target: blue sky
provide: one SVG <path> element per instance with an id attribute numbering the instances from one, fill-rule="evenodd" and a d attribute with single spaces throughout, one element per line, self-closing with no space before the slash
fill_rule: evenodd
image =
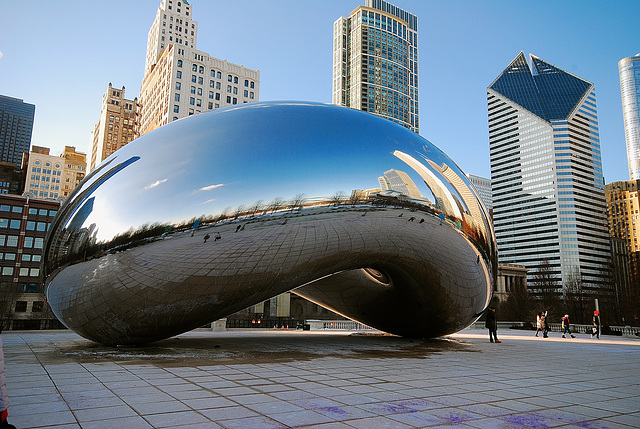
<path id="1" fill-rule="evenodd" d="M 486 88 L 520 51 L 530 53 L 595 84 L 605 182 L 629 180 L 617 64 L 620 59 L 640 53 L 640 33 L 637 26 L 640 4 L 638 0 L 592 1 L 452 0 L 448 1 L 394 0 L 393 4 L 419 16 L 420 134 L 441 148 L 467 173 L 490 177 L 486 101 Z M 105 2 L 66 0 L 57 1 L 41 0 L 27 1 L 0 0 L 0 9 L 3 18 L 0 27 L 0 94 L 15 97 L 37 106 L 32 145 L 50 147 L 54 155 L 61 153 L 65 145 L 74 146 L 80 151 L 88 153 L 93 128 L 99 117 L 102 97 L 110 81 L 116 87 L 125 86 L 127 99 L 138 95 L 143 73 L 148 31 L 154 19 L 160 0 L 112 0 Z M 239 1 L 193 0 L 193 16 L 199 23 L 197 47 L 215 57 L 261 71 L 260 101 L 297 100 L 331 103 L 332 57 L 332 24 L 339 16 L 346 16 L 365 0 L 251 0 Z"/>

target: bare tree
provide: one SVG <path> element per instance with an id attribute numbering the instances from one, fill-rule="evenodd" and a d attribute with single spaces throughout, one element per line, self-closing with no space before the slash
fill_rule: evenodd
<path id="1" fill-rule="evenodd" d="M 245 210 L 244 205 L 239 205 L 235 211 L 234 214 L 234 220 L 238 220 L 237 219 L 245 214 Z"/>
<path id="2" fill-rule="evenodd" d="M 302 208 L 305 198 L 304 199 L 304 194 L 300 193 L 301 194 L 298 194 L 291 200 L 290 205 L 291 211 L 293 211 L 297 209 L 299 210 Z"/>
<path id="3" fill-rule="evenodd" d="M 262 211 L 263 202 L 262 200 L 258 200 L 249 208 L 248 212 L 254 216 L 260 212 L 261 211 Z"/>
<path id="4" fill-rule="evenodd" d="M 555 308 L 559 308 L 560 304 L 559 295 L 560 297 L 560 283 L 549 261 L 545 259 L 534 269 L 536 270 L 530 283 L 530 288 L 535 297 L 540 300 L 545 310 L 551 311 Z"/>
<path id="5" fill-rule="evenodd" d="M 285 200 L 281 197 L 276 197 L 271 203 L 269 206 L 269 210 L 270 209 L 272 213 L 274 213 L 281 209 L 285 204 Z"/>
<path id="6" fill-rule="evenodd" d="M 357 190 L 353 190 L 349 199 L 352 205 L 356 205 L 357 204 L 364 199 L 365 193 L 364 195 L 364 191 L 355 189 Z"/>
<path id="7" fill-rule="evenodd" d="M 344 192 L 340 191 L 338 191 L 330 198 L 330 202 L 335 206 L 339 206 L 345 200 L 345 196 Z"/>
<path id="8" fill-rule="evenodd" d="M 564 284 L 563 297 L 565 307 L 574 320 L 578 323 L 584 323 L 588 322 L 586 314 L 587 303 L 588 299 L 585 295 L 584 281 L 581 273 L 578 267 L 573 267 L 569 272 Z"/>

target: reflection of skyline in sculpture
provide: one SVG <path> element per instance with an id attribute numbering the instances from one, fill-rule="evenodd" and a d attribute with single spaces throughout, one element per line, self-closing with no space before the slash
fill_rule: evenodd
<path id="1" fill-rule="evenodd" d="M 399 158 L 416 171 L 422 178 L 433 194 L 436 201 L 436 206 L 442 210 L 447 214 L 461 220 L 463 218 L 462 213 L 455 198 L 442 179 L 435 174 L 435 172 L 411 156 L 396 149 L 392 154 Z"/>
<path id="2" fill-rule="evenodd" d="M 488 225 L 485 225 L 483 220 L 487 216 L 480 204 L 480 197 L 474 193 L 473 189 L 452 169 L 445 164 L 439 165 L 430 160 L 426 160 L 430 165 L 444 176 L 455 189 L 462 200 L 468 212 L 471 216 L 470 217 L 465 215 L 465 219 L 471 224 L 481 229 L 484 234 L 486 234 Z"/>
<path id="3" fill-rule="evenodd" d="M 467 227 L 452 194 L 456 189 L 423 158 L 458 169 L 437 147 L 411 131 L 373 115 L 342 107 L 312 103 L 251 103 L 186 118 L 144 135 L 116 152 L 86 178 L 58 212 L 45 242 L 43 272 L 47 280 L 47 297 L 56 316 L 68 327 L 88 339 L 107 344 L 136 344 L 170 337 L 226 316 L 289 291 L 382 331 L 413 337 L 437 337 L 462 329 L 478 318 L 490 300 L 495 262 L 493 235 L 482 236 Z M 402 170 L 408 164 L 430 183 L 432 188 L 450 207 L 446 223 L 431 201 L 420 195 L 416 173 Z M 373 189 L 382 171 L 391 186 L 401 186 L 406 192 Z M 222 238 L 202 242 L 205 235 Z"/>
<path id="4" fill-rule="evenodd" d="M 408 174 L 401 170 L 391 169 L 384 172 L 384 175 L 379 178 L 380 185 L 382 190 L 393 190 L 398 191 L 405 195 L 412 197 L 422 197 L 417 187 Z"/>

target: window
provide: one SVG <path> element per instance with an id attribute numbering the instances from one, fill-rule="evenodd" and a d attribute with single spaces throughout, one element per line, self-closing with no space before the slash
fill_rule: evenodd
<path id="1" fill-rule="evenodd" d="M 250 82 L 250 88 L 252 88 L 253 90 L 254 86 L 254 82 L 252 82 L 254 81 Z"/>
<path id="2" fill-rule="evenodd" d="M 45 232 L 47 229 L 47 223 L 45 222 L 37 222 L 37 225 L 36 230 L 41 232 Z"/>
<path id="3" fill-rule="evenodd" d="M 248 90 L 244 90 L 244 97 L 248 97 Z"/>
<path id="4" fill-rule="evenodd" d="M 191 86 L 190 90 L 191 94 L 195 94 L 196 92 L 196 88 L 195 86 Z"/>
<path id="5" fill-rule="evenodd" d="M 233 83 L 236 84 L 238 84 L 238 77 L 234 77 Z"/>
<path id="6" fill-rule="evenodd" d="M 194 97 L 190 97 L 189 105 L 190 103 L 190 105 L 194 105 L 195 103 L 195 99 Z"/>
<path id="7" fill-rule="evenodd" d="M 7 237 L 7 241 L 6 246 L 9 247 L 17 247 L 18 243 L 18 236 L 14 236 L 10 235 L 8 236 Z"/>
<path id="8" fill-rule="evenodd" d="M 16 301 L 15 306 L 15 312 L 26 312 L 27 306 L 27 301 Z M 4 273 L 4 268 L 3 270 L 3 275 Z"/>
<path id="9" fill-rule="evenodd" d="M 190 80 L 194 83 L 198 81 L 197 80 L 196 75 L 192 75 L 192 79 Z"/>
<path id="10" fill-rule="evenodd" d="M 10 211 L 10 206 L 8 205 L 0 205 L 0 211 L 6 211 L 6 212 Z"/>
<path id="11" fill-rule="evenodd" d="M 219 79 L 221 79 L 221 72 L 217 72 L 216 78 L 217 77 Z"/>
<path id="12" fill-rule="evenodd" d="M 6 235 L 0 235 L 0 246 L 5 246 L 6 242 Z"/>
<path id="13" fill-rule="evenodd" d="M 250 99 L 254 99 L 254 93 L 252 92 L 250 92 Z"/>
<path id="14" fill-rule="evenodd" d="M 248 87 L 249 83 L 249 81 L 247 80 L 244 81 L 244 86 L 247 87 Z"/>
<path id="15" fill-rule="evenodd" d="M 34 248 L 38 249 L 42 249 L 43 247 L 44 238 L 38 237 L 36 237 L 34 241 Z"/>
<path id="16" fill-rule="evenodd" d="M 213 88 L 215 87 L 214 81 L 212 80 L 210 80 L 210 87 Z"/>
<path id="17" fill-rule="evenodd" d="M 204 68 L 203 66 L 199 66 L 199 73 L 203 74 L 204 72 Z"/>
<path id="18" fill-rule="evenodd" d="M 5 218 L 0 218 L 0 228 L 7 228 L 9 220 Z"/>
<path id="19" fill-rule="evenodd" d="M 13 275 L 14 269 L 13 267 L 2 267 L 2 271 L 1 273 L 2 275 L 11 276 Z"/>
<path id="20" fill-rule="evenodd" d="M 183 63 L 183 61 L 179 59 L 177 62 L 177 66 L 180 67 L 182 67 Z"/>
<path id="21" fill-rule="evenodd" d="M 232 82 L 233 81 L 233 77 L 230 75 L 228 75 L 228 82 Z"/>
<path id="22" fill-rule="evenodd" d="M 229 96 L 226 97 L 226 102 L 229 103 L 231 103 L 231 97 Z"/>
<path id="23" fill-rule="evenodd" d="M 197 99 L 196 102 L 196 106 L 201 107 L 202 105 L 201 99 Z"/>
<path id="24" fill-rule="evenodd" d="M 32 312 L 42 312 L 44 307 L 44 301 L 34 301 L 32 304 Z"/>
<path id="25" fill-rule="evenodd" d="M 229 84 L 227 87 L 227 92 L 230 93 L 231 93 L 231 87 Z"/>
<path id="26" fill-rule="evenodd" d="M 174 105 L 174 110 L 173 108 L 174 113 L 179 113 L 179 107 L 178 105 Z"/>
<path id="27" fill-rule="evenodd" d="M 9 228 L 12 229 L 20 229 L 21 221 L 17 219 L 11 219 L 10 221 Z"/>
<path id="28" fill-rule="evenodd" d="M 220 93 L 216 93 L 215 96 L 215 100 L 218 100 L 219 102 L 220 98 Z"/>
<path id="29" fill-rule="evenodd" d="M 180 82 L 176 82 L 176 86 L 175 88 L 176 90 L 180 90 L 181 88 L 181 84 Z"/>
<path id="30" fill-rule="evenodd" d="M 30 268 L 29 276 L 31 277 L 35 277 L 39 276 L 39 268 Z"/>
<path id="31" fill-rule="evenodd" d="M 210 75 L 211 77 L 215 77 L 215 70 L 211 69 L 213 70 L 210 70 Z"/>
<path id="32" fill-rule="evenodd" d="M 202 96 L 203 90 L 202 92 L 202 88 L 198 88 L 197 90 L 197 94 L 198 96 Z"/>
<path id="33" fill-rule="evenodd" d="M 212 99 L 214 98 L 214 94 L 213 91 L 209 91 L 209 98 Z"/>
<path id="34" fill-rule="evenodd" d="M 208 104 L 208 109 L 211 110 L 213 109 L 213 104 L 214 103 L 210 102 Z"/>
<path id="35" fill-rule="evenodd" d="M 238 88 L 236 87 L 233 88 L 233 93 L 236 94 L 238 94 Z"/>
<path id="36" fill-rule="evenodd" d="M 42 216 L 47 216 L 48 211 L 46 210 L 48 209 L 39 209 L 39 215 Z"/>
<path id="37" fill-rule="evenodd" d="M 203 85 L 204 79 L 203 81 L 203 77 L 198 77 L 198 83 L 199 85 Z"/>
<path id="38" fill-rule="evenodd" d="M 19 271 L 19 276 L 21 277 L 25 277 L 29 275 L 29 268 L 20 268 Z"/>
<path id="39" fill-rule="evenodd" d="M 175 93 L 174 100 L 178 102 L 180 101 L 180 95 L 179 93 Z"/>
<path id="40" fill-rule="evenodd" d="M 182 77 L 182 73 L 181 71 L 177 71 L 176 77 L 179 79 Z"/>
<path id="41" fill-rule="evenodd" d="M 23 247 L 26 248 L 32 248 L 33 246 L 33 237 L 29 236 L 25 236 L 24 245 Z"/>
<path id="42" fill-rule="evenodd" d="M 199 67 L 195 64 L 193 64 L 192 67 L 192 71 L 196 72 L 198 68 Z"/>
<path id="43" fill-rule="evenodd" d="M 237 104 L 237 99 L 235 96 L 233 99 L 233 104 Z"/>

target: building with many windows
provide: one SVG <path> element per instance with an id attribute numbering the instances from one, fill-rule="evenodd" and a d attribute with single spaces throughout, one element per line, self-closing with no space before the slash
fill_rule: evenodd
<path id="1" fill-rule="evenodd" d="M 491 213 L 493 206 L 491 191 L 491 180 L 487 178 L 475 175 L 467 174 L 468 179 L 474 186 L 480 198 L 488 212 Z"/>
<path id="2" fill-rule="evenodd" d="M 635 180 L 614 182 L 605 185 L 605 192 L 607 204 L 607 212 L 610 237 L 624 240 L 630 273 L 633 278 L 639 279 L 640 273 L 640 198 L 638 192 L 640 188 L 640 179 Z"/>
<path id="3" fill-rule="evenodd" d="M 226 106 L 259 101 L 260 72 L 213 57 L 207 53 L 196 49 L 198 23 L 193 18 L 193 5 L 183 0 L 162 0 L 148 35 L 146 64 L 140 95 L 139 134 L 142 135 L 161 126 L 184 117 Z"/>
<path id="4" fill-rule="evenodd" d="M 640 179 L 640 53 L 632 57 L 627 57 L 618 62 L 619 72 L 624 123 L 626 143 L 630 175 L 631 180 Z"/>
<path id="5" fill-rule="evenodd" d="M 47 305 L 43 289 L 43 282 L 40 267 L 45 236 L 53 219 L 60 207 L 60 203 L 26 196 L 8 195 L 0 195 L 0 318 L 4 324 L 4 329 L 39 329 L 49 327 L 61 327 Z"/>
<path id="6" fill-rule="evenodd" d="M 137 137 L 137 125 L 138 103 L 137 97 L 131 100 L 125 98 L 125 89 L 124 85 L 121 89 L 113 88 L 110 82 L 108 88 L 103 96 L 100 117 L 94 128 L 89 160 L 89 171 L 93 170 L 96 166 L 113 153 L 130 142 Z"/>
<path id="7" fill-rule="evenodd" d="M 488 87 L 487 92 L 493 214 L 500 263 L 523 265 L 528 269 L 528 285 L 536 293 L 536 272 L 543 267 L 565 288 L 578 283 L 584 293 L 609 292 L 608 271 L 610 256 L 610 248 L 605 214 L 606 208 L 602 170 L 595 92 L 593 84 L 532 55 L 530 68 L 522 51 Z"/>
<path id="8" fill-rule="evenodd" d="M 360 6 L 351 13 L 348 18 L 342 17 L 335 21 L 333 31 L 333 80 L 332 103 L 372 113 L 389 119 L 418 133 L 419 129 L 418 76 L 418 36 L 417 17 L 383 0 L 366 0 L 365 6 Z"/>
<path id="9" fill-rule="evenodd" d="M 0 95 L 0 162 L 12 164 L 19 168 L 22 161 L 22 155 L 29 152 L 31 140 L 35 110 L 35 105 L 24 102 L 20 99 Z"/>
<path id="10" fill-rule="evenodd" d="M 84 177 L 86 173 L 86 154 L 77 152 L 74 147 L 66 146 L 64 152 L 59 156 L 50 155 L 50 148 L 34 146 L 28 157 L 25 157 L 25 180 L 24 193 L 36 198 L 55 200 L 60 200 L 68 196 Z"/>

